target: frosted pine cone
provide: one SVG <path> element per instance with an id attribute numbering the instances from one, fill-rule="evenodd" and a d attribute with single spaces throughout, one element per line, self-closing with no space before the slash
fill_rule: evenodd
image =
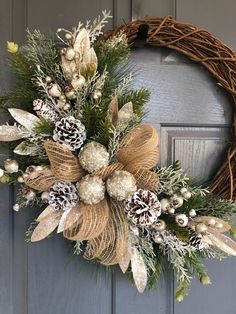
<path id="1" fill-rule="evenodd" d="M 47 101 L 43 101 L 42 99 L 35 99 L 33 102 L 33 107 L 37 115 L 42 118 L 53 122 L 57 121 L 59 119 L 59 115 L 52 109 Z"/>
<path id="2" fill-rule="evenodd" d="M 198 234 L 191 230 L 190 232 L 190 236 L 189 240 L 190 244 L 198 250 L 200 250 L 204 249 L 208 247 L 208 244 L 203 242 L 202 238 L 204 237 L 200 234 Z"/>
<path id="3" fill-rule="evenodd" d="M 149 226 L 151 225 L 158 220 L 158 218 L 161 214 L 161 205 L 156 195 L 152 192 L 148 190 L 138 189 L 135 193 L 130 196 L 124 203 L 125 207 L 125 211 L 129 220 L 136 225 L 141 226 Z"/>
<path id="4" fill-rule="evenodd" d="M 51 188 L 49 192 L 48 201 L 49 205 L 53 206 L 55 209 L 59 210 L 63 210 L 65 211 L 70 209 L 76 205 L 79 198 L 77 192 L 77 190 L 74 184 L 67 182 L 63 181 L 59 181 L 54 184 Z"/>
<path id="5" fill-rule="evenodd" d="M 54 140 L 67 145 L 70 150 L 74 151 L 80 148 L 83 144 L 86 138 L 86 134 L 85 127 L 81 122 L 80 120 L 76 119 L 72 116 L 67 117 L 63 118 L 60 121 L 56 122 L 54 132 L 53 138 Z"/>

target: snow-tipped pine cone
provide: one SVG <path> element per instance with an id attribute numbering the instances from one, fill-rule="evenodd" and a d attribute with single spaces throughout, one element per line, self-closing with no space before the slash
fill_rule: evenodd
<path id="1" fill-rule="evenodd" d="M 72 116 L 67 117 L 63 118 L 62 119 L 57 122 L 56 121 L 54 132 L 53 139 L 58 142 L 67 145 L 67 146 L 70 150 L 74 151 L 80 148 L 83 144 L 86 139 L 86 132 L 85 127 L 81 122 L 80 120 L 76 119 Z"/>
<path id="2" fill-rule="evenodd" d="M 70 209 L 76 205 L 78 201 L 79 197 L 75 185 L 71 183 L 63 181 L 59 181 L 54 184 L 51 188 L 49 192 L 48 201 L 51 206 L 58 210 L 63 210 L 65 211 Z"/>
<path id="3" fill-rule="evenodd" d="M 134 224 L 140 226 L 150 226 L 155 222 L 159 219 L 158 218 L 161 214 L 161 205 L 155 193 L 152 192 L 148 190 L 139 189 L 134 193 L 125 201 L 124 200 L 125 211 L 127 215 L 127 218 Z"/>
<path id="4" fill-rule="evenodd" d="M 37 115 L 38 116 L 46 120 L 54 122 L 58 120 L 59 119 L 59 115 L 51 108 L 48 102 L 41 99 L 35 99 L 33 102 L 33 107 Z"/>

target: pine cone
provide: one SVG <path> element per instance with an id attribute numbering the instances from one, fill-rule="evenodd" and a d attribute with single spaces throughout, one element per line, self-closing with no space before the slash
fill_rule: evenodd
<path id="1" fill-rule="evenodd" d="M 79 198 L 77 192 L 77 190 L 74 184 L 63 181 L 59 181 L 54 184 L 50 189 L 48 199 L 49 205 L 53 206 L 55 209 L 59 210 L 63 210 L 65 211 L 70 209 L 76 205 Z"/>
<path id="2" fill-rule="evenodd" d="M 57 121 L 59 119 L 59 115 L 52 109 L 47 101 L 43 101 L 42 99 L 35 99 L 33 102 L 33 107 L 37 115 L 40 117 L 53 122 Z"/>
<path id="3" fill-rule="evenodd" d="M 208 247 L 208 245 L 202 241 L 202 237 L 204 237 L 200 234 L 195 233 L 192 229 L 190 232 L 190 234 L 189 241 L 191 245 L 197 249 L 197 250 L 201 250 L 207 247 Z"/>
<path id="4" fill-rule="evenodd" d="M 67 145 L 69 149 L 73 151 L 80 148 L 83 144 L 86 138 L 86 134 L 85 127 L 81 122 L 80 120 L 76 119 L 72 116 L 67 117 L 63 118 L 60 121 L 56 122 L 54 132 L 53 138 L 54 140 Z"/>
<path id="5" fill-rule="evenodd" d="M 125 211 L 129 220 L 134 224 L 140 226 L 149 226 L 153 224 L 158 218 L 161 214 L 161 205 L 155 193 L 152 192 L 148 190 L 138 189 L 135 193 L 128 198 L 124 203 L 125 207 Z"/>

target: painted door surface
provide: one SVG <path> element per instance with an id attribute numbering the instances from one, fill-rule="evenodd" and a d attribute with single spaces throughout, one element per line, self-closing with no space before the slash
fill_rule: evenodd
<path id="1" fill-rule="evenodd" d="M 191 293 L 182 304 L 177 304 L 174 299 L 174 282 L 172 274 L 169 270 L 154 290 L 140 295 L 120 272 L 111 273 L 102 269 L 98 276 L 95 266 L 77 257 L 71 257 L 66 241 L 56 236 L 39 243 L 25 244 L 25 232 L 34 213 L 24 210 L 20 213 L 13 213 L 11 209 L 15 192 L 11 187 L 1 186 L 0 191 L 0 314 L 184 314 L 236 314 L 235 288 L 236 284 L 236 259 L 231 258 L 223 262 L 207 262 L 213 282 L 212 286 L 203 287 L 197 281 L 193 282 Z M 180 159 L 184 168 L 197 182 L 211 178 L 225 154 L 231 119 L 230 99 L 210 75 L 203 68 L 170 50 L 147 47 L 132 51 L 131 59 L 139 74 L 135 79 L 134 85 L 149 87 L 153 95 L 148 105 L 146 121 L 152 124 L 158 129 L 160 136 L 161 163 L 166 164 Z M 171 15 L 181 20 L 206 27 L 232 47 L 236 47 L 235 24 L 234 14 L 236 7 L 235 1 L 208 0 L 203 2 L 191 0 L 102 0 L 98 1 L 92 0 L 50 0 L 0 0 L 0 54 L 0 78 L 1 90 L 11 86 L 12 79 L 7 71 L 5 59 L 6 55 L 5 46 L 7 39 L 23 43 L 25 27 L 38 28 L 45 32 L 55 31 L 58 27 L 72 27 L 80 20 L 92 19 L 104 9 L 110 9 L 114 17 L 108 27 L 113 27 L 131 19 L 147 15 L 158 16 Z M 7 149 L 1 149 L 0 154 L 1 161 L 8 155 Z M 0 123 L 5 120 L 0 114 Z"/>

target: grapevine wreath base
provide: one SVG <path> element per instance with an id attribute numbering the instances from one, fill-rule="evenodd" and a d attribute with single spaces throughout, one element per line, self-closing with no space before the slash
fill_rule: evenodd
<path id="1" fill-rule="evenodd" d="M 165 45 L 183 52 L 193 59 L 202 63 L 217 77 L 220 84 L 230 92 L 235 100 L 234 81 L 234 56 L 232 51 L 214 38 L 207 32 L 186 24 L 179 23 L 170 18 L 136 21 L 102 36 L 102 29 L 110 15 L 104 11 L 101 17 L 85 25 L 81 23 L 70 31 L 60 28 L 56 32 L 57 40 L 48 39 L 39 31 L 27 32 L 27 45 L 21 47 L 8 41 L 8 49 L 16 81 L 14 90 L 0 97 L 2 107 L 7 108 L 15 123 L 0 126 L 0 141 L 13 141 L 14 159 L 7 159 L 4 163 L 4 169 L 0 169 L 0 179 L 2 183 L 16 183 L 20 185 L 17 200 L 13 207 L 16 212 L 22 207 L 37 206 L 42 208 L 41 213 L 31 225 L 27 233 L 27 240 L 34 242 L 45 238 L 55 231 L 73 243 L 73 253 L 105 265 L 118 265 L 135 284 L 140 293 L 156 283 L 167 263 L 172 267 L 178 283 L 176 297 L 180 302 L 188 292 L 192 278 L 196 275 L 203 284 L 209 284 L 210 280 L 203 264 L 203 258 L 221 258 L 236 254 L 236 243 L 228 236 L 236 234 L 233 222 L 236 206 L 232 200 L 216 198 L 212 192 L 222 196 L 235 196 L 233 172 L 235 167 L 235 152 L 232 145 L 229 151 L 228 160 L 216 177 L 210 192 L 206 188 L 194 186 L 183 172 L 178 162 L 165 167 L 158 165 L 158 134 L 152 126 L 142 123 L 145 103 L 150 99 L 148 89 L 130 90 L 132 76 L 128 62 L 129 47 L 135 39 L 140 25 L 146 23 L 149 27 L 147 42 L 154 45 Z M 58 38 L 62 43 L 62 49 L 57 46 Z M 227 190 L 222 189 L 223 184 Z"/>

